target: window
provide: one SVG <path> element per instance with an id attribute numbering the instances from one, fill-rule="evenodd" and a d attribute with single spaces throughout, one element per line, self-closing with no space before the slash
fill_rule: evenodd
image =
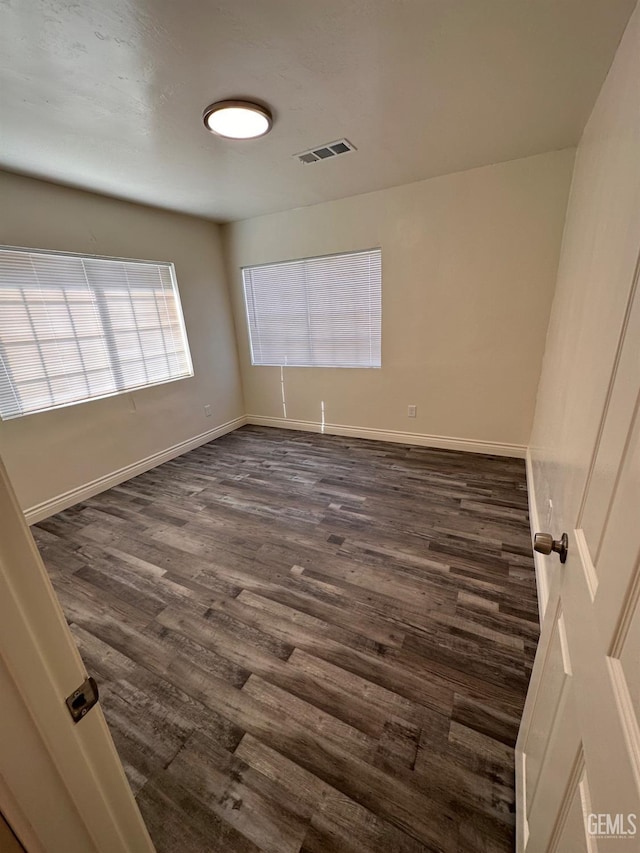
<path id="1" fill-rule="evenodd" d="M 93 257 L 9 248 L 0 248 L 0 415 L 6 419 L 132 390 L 193 375 L 190 356 L 172 264 Z"/>
<path id="2" fill-rule="evenodd" d="M 244 293 L 250 337 L 252 365 L 368 368 L 381 366 L 381 250 L 373 250 L 243 268 Z"/>

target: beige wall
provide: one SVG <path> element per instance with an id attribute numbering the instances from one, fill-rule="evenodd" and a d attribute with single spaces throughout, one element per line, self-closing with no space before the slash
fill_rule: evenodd
<path id="1" fill-rule="evenodd" d="M 383 262 L 383 291 L 382 370 L 285 368 L 287 416 L 292 421 L 320 421 L 320 403 L 324 400 L 327 424 L 518 445 L 528 444 L 557 265 L 574 153 L 572 149 L 486 167 L 332 202 L 225 225 L 223 233 L 234 305 L 246 405 L 249 416 L 282 418 L 280 368 L 250 366 L 242 293 L 240 266 L 381 246 Z M 417 404 L 417 419 L 407 418 L 407 405 Z M 330 163 L 302 168 L 332 168 Z"/>
<path id="2" fill-rule="evenodd" d="M 598 435 L 607 413 L 606 408 L 625 316 L 631 304 L 640 242 L 640 10 L 633 15 L 578 148 L 565 229 L 556 293 L 550 322 L 532 434 L 531 452 L 537 523 L 556 534 L 585 526 L 580 510 L 598 447 Z M 550 588 L 543 576 L 541 586 Z"/>
<path id="3" fill-rule="evenodd" d="M 0 450 L 21 503 L 25 509 L 135 463 L 243 415 L 244 408 L 230 308 L 220 250 L 218 226 L 202 220 L 140 206 L 5 173 L 0 173 L 1 218 L 0 223 L 0 244 L 174 262 L 194 367 L 194 377 L 127 394 L 0 423 Z M 213 416 L 205 417 L 204 404 L 211 404 Z"/>

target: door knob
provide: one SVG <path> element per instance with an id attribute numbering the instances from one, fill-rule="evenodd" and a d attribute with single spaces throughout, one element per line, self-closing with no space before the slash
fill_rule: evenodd
<path id="1" fill-rule="evenodd" d="M 534 550 L 543 554 L 548 555 L 554 552 L 558 553 L 562 565 L 566 562 L 568 550 L 568 535 L 564 532 L 559 540 L 554 540 L 551 534 L 547 533 L 536 533 L 534 537 Z"/>

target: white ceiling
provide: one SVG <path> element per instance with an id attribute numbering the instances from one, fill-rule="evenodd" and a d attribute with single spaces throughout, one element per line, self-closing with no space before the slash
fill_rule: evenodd
<path id="1" fill-rule="evenodd" d="M 576 144 L 636 0 L 0 0 L 0 167 L 112 195 L 224 221 L 315 203 Z M 261 99 L 275 111 L 275 129 L 263 139 L 232 142 L 207 134 L 201 121 L 202 109 L 215 100 L 241 96 Z M 343 137 L 348 138 L 359 150 L 321 163 L 301 165 L 292 154 Z"/>

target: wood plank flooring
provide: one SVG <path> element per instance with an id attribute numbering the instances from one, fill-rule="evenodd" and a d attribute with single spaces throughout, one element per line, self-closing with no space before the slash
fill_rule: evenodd
<path id="1" fill-rule="evenodd" d="M 520 460 L 246 426 L 36 525 L 33 532 L 86 665 L 100 684 L 102 706 L 131 785 L 159 853 L 419 853 L 503 853 L 514 849 L 514 745 L 538 636 L 537 605 L 528 521 L 524 463 Z"/>

